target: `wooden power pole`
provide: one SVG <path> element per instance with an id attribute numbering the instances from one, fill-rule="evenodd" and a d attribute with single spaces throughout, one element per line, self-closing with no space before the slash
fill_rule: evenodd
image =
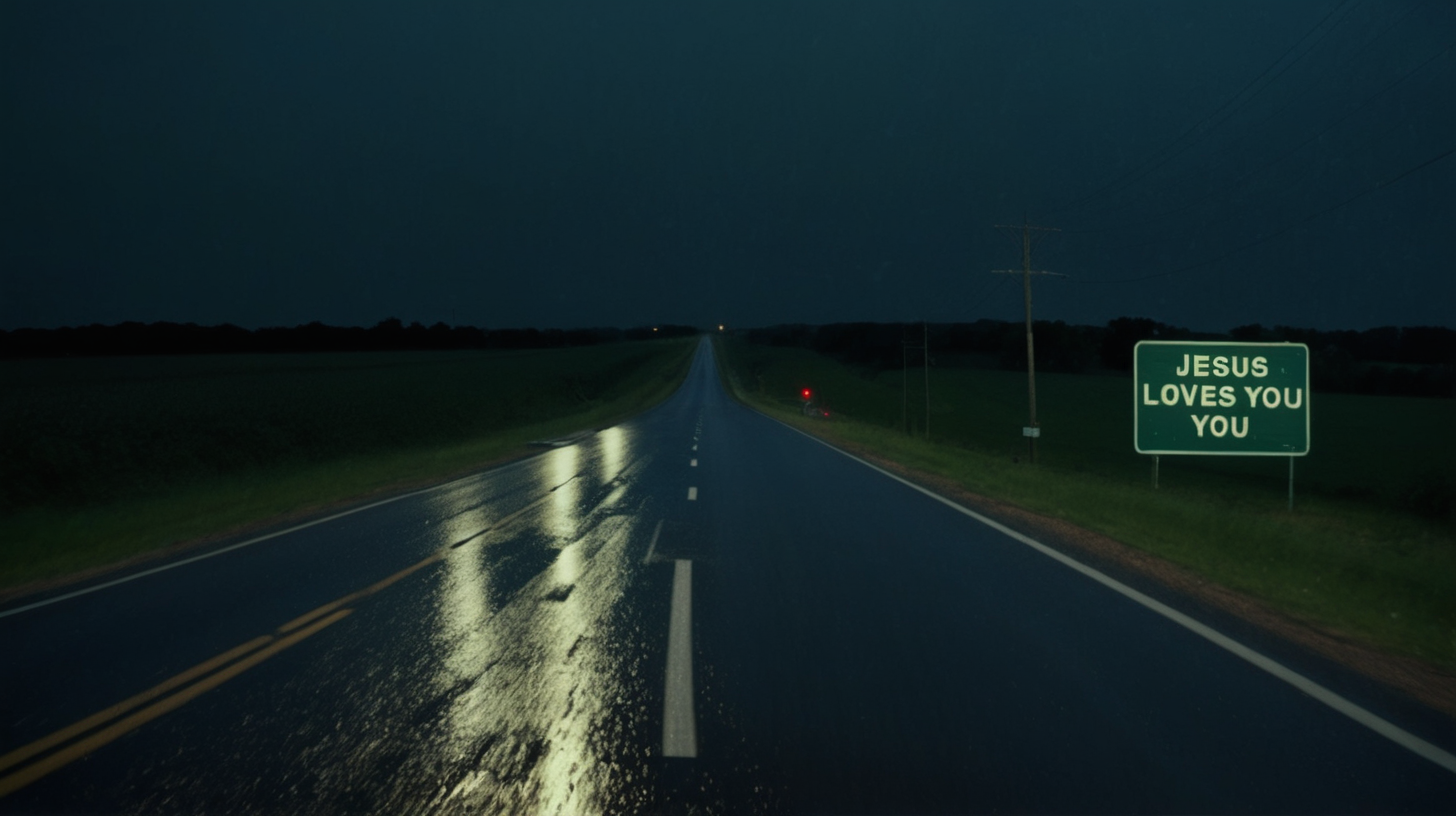
<path id="1" fill-rule="evenodd" d="M 924 358 L 925 407 L 926 411 L 925 428 L 925 439 L 929 441 L 930 413 L 929 378 L 929 370 L 930 360 L 928 352 L 928 321 L 923 323 L 923 333 L 922 346 Z"/>
<path id="2" fill-rule="evenodd" d="M 1022 234 L 1023 262 L 1021 270 L 991 270 L 997 274 L 1020 274 L 1023 278 L 1028 369 L 1029 423 L 1023 431 L 1028 443 L 1028 461 L 1035 464 L 1036 440 L 1039 435 L 1039 427 L 1036 415 L 1036 402 L 1031 282 L 1031 275 L 1050 275 L 1063 277 L 1067 275 L 1039 270 L 1035 271 L 1031 270 L 1031 238 L 1033 231 L 1060 232 L 1056 228 L 1033 226 L 1024 220 L 1022 226 L 1006 225 L 995 225 L 1001 229 L 1019 229 Z"/>
<path id="3" fill-rule="evenodd" d="M 902 416 L 906 433 L 910 434 L 910 428 L 908 414 L 908 351 L 913 348 L 922 350 L 925 369 L 924 375 L 925 383 L 925 405 L 926 409 L 925 432 L 926 439 L 929 440 L 929 424 L 930 420 L 928 368 L 930 363 L 928 352 L 928 320 L 923 325 L 923 335 L 922 344 L 918 345 L 911 344 L 902 331 Z"/>

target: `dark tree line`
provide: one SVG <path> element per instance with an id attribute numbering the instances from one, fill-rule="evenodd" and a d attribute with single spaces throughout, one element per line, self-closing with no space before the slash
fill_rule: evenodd
<path id="1" fill-rule="evenodd" d="M 561 329 L 487 329 L 438 323 L 427 327 L 417 322 L 406 325 L 391 317 L 369 328 L 330 326 L 318 322 L 292 327 L 274 327 L 251 330 L 228 324 L 213 326 L 160 322 L 145 324 L 139 322 L 44 329 L 0 330 L 0 359 L 96 356 L 428 350 L 486 349 L 530 349 L 581 346 L 644 339 L 691 336 L 699 331 L 694 326 L 664 325 L 658 327 Z"/>
<path id="2" fill-rule="evenodd" d="M 1256 324 L 1237 327 L 1226 333 L 1201 333 L 1143 318 L 1120 317 L 1103 326 L 1070 325 L 1060 321 L 1036 321 L 1034 325 L 1037 370 L 1050 372 L 1131 371 L 1134 345 L 1141 340 L 1192 340 L 1305 343 L 1310 349 L 1312 387 L 1327 392 L 1448 397 L 1456 396 L 1456 330 L 1439 327 L 1384 327 L 1360 331 L 1322 331 L 1282 326 L 1267 328 Z M 753 343 L 808 348 L 854 366 L 879 371 L 899 368 L 906 356 L 911 367 L 922 364 L 918 348 L 903 356 L 902 343 L 921 344 L 924 329 L 920 323 L 848 323 L 819 326 L 789 324 L 737 332 Z M 972 323 L 932 324 L 928 327 L 931 365 L 973 365 L 1018 370 L 1026 367 L 1026 344 L 1024 323 L 981 320 Z"/>

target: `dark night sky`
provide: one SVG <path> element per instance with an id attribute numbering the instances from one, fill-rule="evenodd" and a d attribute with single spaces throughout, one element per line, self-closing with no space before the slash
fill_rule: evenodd
<path id="1" fill-rule="evenodd" d="M 279 3 L 5 2 L 0 18 L 0 328 L 162 320 L 265 326 L 313 321 L 368 326 L 387 316 L 493 327 L 934 320 L 1020 317 L 1020 283 L 987 271 L 1020 266 L 1020 239 L 992 226 L 1029 219 L 1065 230 L 1038 242 L 1033 265 L 1072 276 L 1037 280 L 1036 316 L 1092 324 L 1129 314 L 1212 331 L 1252 322 L 1326 328 L 1456 323 L 1456 155 L 1376 188 L 1456 147 L 1456 3 L 1355 0 L 1175 2 L 768 2 Z"/>

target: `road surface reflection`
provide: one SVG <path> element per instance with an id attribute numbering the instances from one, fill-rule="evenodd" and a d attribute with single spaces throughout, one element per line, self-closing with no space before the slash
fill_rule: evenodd
<path id="1" fill-rule="evenodd" d="M 444 760 L 464 771 L 430 806 L 448 811 L 522 812 L 567 814 L 618 811 L 644 803 L 648 745 L 629 732 L 645 717 L 639 651 L 613 647 L 622 635 L 614 607 L 625 592 L 632 562 L 625 550 L 640 526 L 635 515 L 612 512 L 627 490 L 624 484 L 613 484 L 631 458 L 629 433 L 615 428 L 598 436 L 600 453 L 587 463 L 579 446 L 547 453 L 540 469 L 543 491 L 555 488 L 548 501 L 501 533 L 455 551 L 447 560 L 437 599 L 434 638 L 442 659 L 433 684 L 442 694 L 458 690 L 445 715 L 438 748 Z M 494 572 L 543 563 L 545 553 L 551 560 L 509 596 Z M 465 537 L 484 520 L 467 513 L 447 536 Z"/>

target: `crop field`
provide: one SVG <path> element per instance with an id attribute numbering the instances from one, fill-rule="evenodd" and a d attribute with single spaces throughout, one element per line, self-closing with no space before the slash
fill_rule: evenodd
<path id="1" fill-rule="evenodd" d="M 172 544 L 367 494 L 443 478 L 519 452 L 526 442 L 614 421 L 665 398 L 685 376 L 693 340 L 664 340 L 547 350 L 128 357 L 0 361 L 0 587 L 56 576 Z"/>
<path id="2" fill-rule="evenodd" d="M 1093 530 L 1340 634 L 1451 669 L 1456 666 L 1456 520 L 1452 519 L 1456 400 L 1312 394 L 1311 453 L 1295 460 L 1295 512 L 1286 511 L 1288 458 L 1162 456 L 1159 489 L 1152 489 L 1150 458 L 1133 453 L 1131 377 L 1038 374 L 1038 418 L 1043 428 L 1036 467 L 1026 464 L 1026 374 L 992 370 L 931 368 L 930 439 L 925 441 L 924 369 L 910 369 L 906 384 L 900 372 L 868 374 L 808 350 L 752 345 L 730 338 L 719 344 L 730 383 L 750 404 L 814 433 L 959 484 L 967 490 Z M 810 387 L 831 416 L 826 420 L 800 416 L 798 393 Z"/>
<path id="3" fill-rule="evenodd" d="M 1456 508 L 1456 400 L 1315 393 L 1311 399 L 1311 453 L 1295 460 L 1296 499 L 1308 492 L 1440 518 Z M 1042 429 L 1036 452 L 1042 465 L 1057 469 L 1095 472 L 1131 482 L 1151 480 L 1151 458 L 1133 451 L 1133 392 L 1131 376 L 1039 373 L 1037 377 L 1038 420 Z M 924 368 L 866 375 L 809 351 L 736 344 L 733 355 L 753 392 L 792 408 L 802 387 L 813 387 L 817 400 L 838 416 L 885 428 L 904 429 L 906 413 L 911 434 L 922 437 L 926 426 Z M 1027 423 L 1027 379 L 1024 372 L 965 368 L 931 368 L 929 420 L 932 440 L 1012 458 L 1025 457 L 1027 445 L 1020 429 Z M 1159 461 L 1162 486 L 1197 485 L 1286 501 L 1289 458 L 1164 456 Z"/>

